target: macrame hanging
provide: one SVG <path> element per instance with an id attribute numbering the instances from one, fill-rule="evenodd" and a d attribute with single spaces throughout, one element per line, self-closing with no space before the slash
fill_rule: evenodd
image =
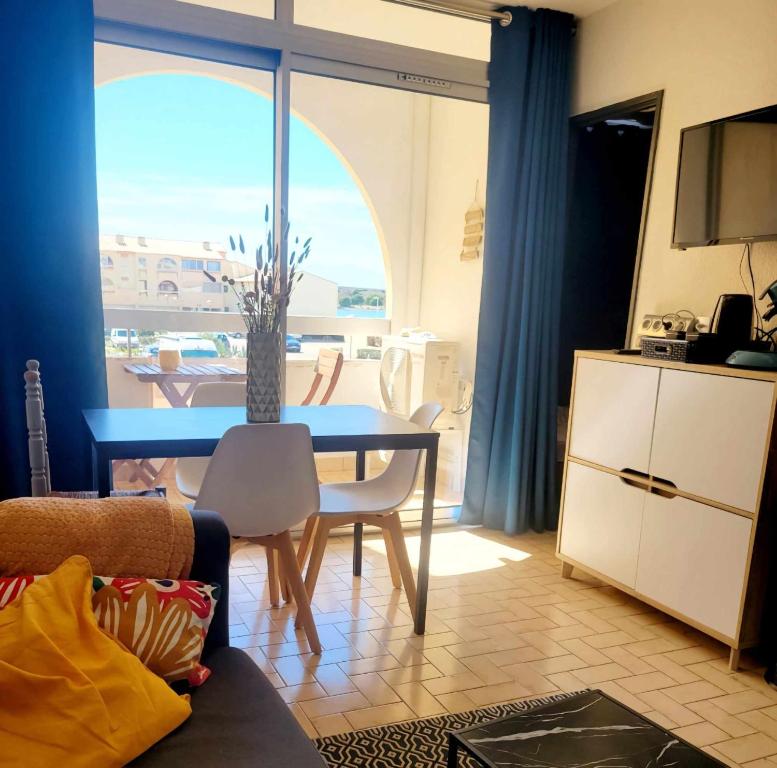
<path id="1" fill-rule="evenodd" d="M 478 202 L 478 182 L 476 182 L 474 199 L 472 203 L 465 214 L 465 220 L 463 244 L 462 250 L 460 254 L 460 260 L 465 261 L 476 260 L 481 256 L 480 251 L 483 240 L 484 224 L 484 209 Z"/>

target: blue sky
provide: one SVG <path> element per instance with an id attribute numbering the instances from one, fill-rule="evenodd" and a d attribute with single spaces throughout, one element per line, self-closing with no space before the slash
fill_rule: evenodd
<path id="1" fill-rule="evenodd" d="M 271 101 L 249 90 L 216 79 L 180 74 L 159 74 L 121 80 L 101 86 L 96 91 L 97 158 L 100 228 L 102 234 L 144 235 L 148 237 L 226 243 L 230 234 L 243 234 L 248 244 L 263 240 L 265 205 L 272 202 L 273 111 Z M 385 289 L 383 257 L 371 215 L 358 186 L 330 148 L 302 120 L 291 117 L 290 217 L 293 235 L 314 238 L 307 269 L 342 285 Z"/>

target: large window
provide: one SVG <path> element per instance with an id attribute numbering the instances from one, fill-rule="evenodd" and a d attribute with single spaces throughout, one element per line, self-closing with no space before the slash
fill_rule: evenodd
<path id="1" fill-rule="evenodd" d="M 481 261 L 460 259 L 466 215 L 484 203 L 487 131 L 486 80 L 489 25 L 372 0 L 280 0 L 277 22 L 272 0 L 185 0 L 165 6 L 162 32 L 154 29 L 152 5 L 144 0 L 101 0 L 101 12 L 114 7 L 121 24 L 100 21 L 95 49 L 96 111 L 100 244 L 111 403 L 168 405 L 156 390 L 135 380 L 124 368 L 126 356 L 154 360 L 160 349 L 175 344 L 188 356 L 220 357 L 225 365 L 245 368 L 245 330 L 230 283 L 252 280 L 255 247 L 265 240 L 267 228 L 289 223 L 287 265 L 309 237 L 313 244 L 286 316 L 286 402 L 301 403 L 314 379 L 316 358 L 323 347 L 342 351 L 345 361 L 331 403 L 363 403 L 390 410 L 399 406 L 386 400 L 386 375 L 393 390 L 405 389 L 415 397 L 444 395 L 448 408 L 441 462 L 439 496 L 455 502 L 462 480 L 467 418 L 453 413 L 461 385 L 473 377 Z M 387 351 L 407 343 L 402 330 L 421 329 L 459 346 L 454 376 L 425 390 L 416 354 L 406 356 L 412 371 L 385 360 Z M 386 457 L 370 457 L 375 472 Z"/>

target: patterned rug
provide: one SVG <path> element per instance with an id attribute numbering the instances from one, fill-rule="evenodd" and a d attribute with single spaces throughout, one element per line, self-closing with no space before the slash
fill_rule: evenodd
<path id="1" fill-rule="evenodd" d="M 507 716 L 543 704 L 559 701 L 576 694 L 567 693 L 435 717 L 368 729 L 322 738 L 315 740 L 315 745 L 330 768 L 445 768 L 447 757 L 447 732 Z M 470 768 L 479 765 L 460 752 L 459 766 Z"/>

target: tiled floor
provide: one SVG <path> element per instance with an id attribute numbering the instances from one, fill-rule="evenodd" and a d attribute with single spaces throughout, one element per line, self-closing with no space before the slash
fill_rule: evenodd
<path id="1" fill-rule="evenodd" d="M 232 644 L 246 649 L 275 685 L 311 737 L 563 691 L 598 687 L 731 765 L 764 768 L 777 765 L 777 694 L 762 681 L 761 670 L 727 671 L 727 648 L 641 603 L 576 572 L 573 580 L 562 580 L 551 534 L 511 537 L 479 529 L 450 528 L 434 533 L 427 636 L 414 636 L 405 598 L 391 587 L 382 539 L 366 539 L 362 580 L 351 577 L 351 538 L 332 538 L 315 596 L 314 609 L 324 650 L 320 658 L 309 653 L 303 636 L 293 630 L 293 606 L 271 609 L 265 583 L 266 562 L 262 548 L 250 545 L 236 549 L 232 563 L 231 620 Z M 417 535 L 407 532 L 411 558 L 418 552 Z"/>
<path id="2" fill-rule="evenodd" d="M 366 537 L 362 579 L 351 576 L 351 537 L 331 538 L 312 605 L 324 650 L 320 658 L 310 653 L 303 634 L 293 629 L 294 606 L 271 609 L 266 584 L 266 562 L 263 548 L 251 545 L 238 547 L 233 554 L 230 609 L 232 644 L 244 648 L 270 678 L 311 737 L 589 687 L 599 688 L 734 767 L 765 768 L 777 766 L 777 692 L 763 682 L 761 669 L 744 653 L 742 672 L 728 672 L 728 649 L 693 629 L 575 570 L 572 580 L 561 579 L 554 534 L 510 536 L 481 529 L 437 529 L 433 540 L 427 633 L 423 638 L 413 635 L 411 618 L 403 594 L 392 589 L 382 537 Z M 162 479 L 172 501 L 182 501 L 172 473 Z M 351 478 L 349 472 L 320 471 L 320 479 L 327 483 Z M 406 535 L 412 561 L 417 562 L 418 535 L 409 530 Z"/>

